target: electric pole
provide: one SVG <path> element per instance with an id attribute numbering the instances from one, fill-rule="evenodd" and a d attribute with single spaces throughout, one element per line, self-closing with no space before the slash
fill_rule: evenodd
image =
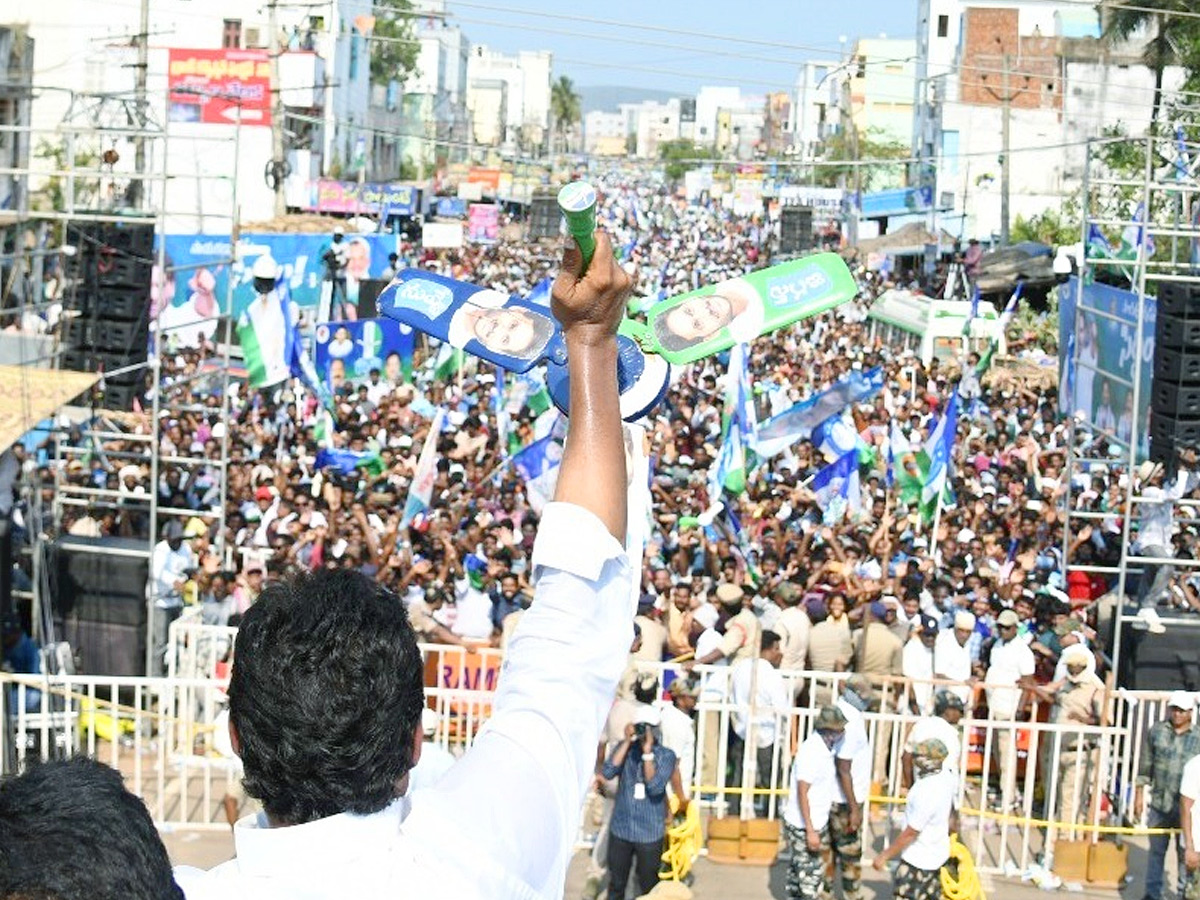
<path id="1" fill-rule="evenodd" d="M 138 119 L 134 126 L 138 132 L 135 144 L 135 176 L 128 188 L 127 194 L 129 205 L 135 208 L 141 208 L 145 190 L 146 158 L 146 140 L 142 133 L 146 127 L 147 119 L 147 86 L 149 19 L 149 0 L 141 0 L 139 31 L 137 38 L 137 58 L 135 80 L 135 101 Z"/>
<path id="2" fill-rule="evenodd" d="M 272 160 L 271 170 L 274 194 L 274 215 L 278 218 L 286 215 L 286 179 L 285 174 L 287 170 L 284 146 L 284 124 L 283 107 L 280 87 L 279 66 L 280 44 L 277 17 L 277 0 L 269 0 L 269 72 L 271 99 Z"/>
<path id="3" fill-rule="evenodd" d="M 1011 105 L 1013 100 L 1018 98 L 1025 90 L 1029 82 L 1029 76 L 1025 76 L 1025 86 L 1014 91 L 1010 90 L 1011 56 L 1007 53 L 1003 54 L 1002 72 L 1002 90 L 998 93 L 985 83 L 984 88 L 1002 104 L 1002 117 L 1001 196 L 1001 246 L 1007 246 L 1010 238 L 1010 149 Z M 986 73 L 980 79 L 986 80 Z"/>

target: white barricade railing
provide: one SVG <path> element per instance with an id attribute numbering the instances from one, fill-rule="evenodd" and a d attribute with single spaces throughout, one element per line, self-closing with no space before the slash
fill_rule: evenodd
<path id="1" fill-rule="evenodd" d="M 129 789 L 145 801 L 156 824 L 205 828 L 227 828 L 220 803 L 238 778 L 238 763 L 217 751 L 213 721 L 223 702 L 223 687 L 210 679 L 157 679 L 90 676 L 0 676 L 0 766 L 6 772 L 20 771 L 29 758 L 50 759 L 85 753 L 120 770 Z"/>
<path id="2" fill-rule="evenodd" d="M 225 668 L 236 631 L 182 618 L 172 626 L 174 677 L 157 679 L 68 676 L 39 677 L 0 676 L 0 767 L 13 772 L 32 754 L 44 759 L 84 752 L 121 770 L 131 790 L 144 798 L 156 822 L 168 826 L 226 827 L 220 803 L 238 777 L 236 762 L 219 754 L 213 724 L 227 700 Z M 1055 840 L 1070 835 L 1069 827 L 1052 827 L 1065 808 L 1072 822 L 1094 829 L 1108 820 L 1132 821 L 1133 788 L 1147 728 L 1164 717 L 1167 693 L 1117 691 L 1111 696 L 1109 727 L 1045 723 L 1046 703 L 1031 707 L 1030 722 L 963 718 L 959 795 L 964 838 L 982 872 L 1024 871 L 1037 856 L 1052 852 Z M 835 698 L 849 673 L 782 672 L 789 697 L 804 699 L 773 719 L 770 772 L 759 777 L 761 786 L 728 781 L 732 705 L 729 701 L 730 667 L 697 667 L 703 691 L 696 709 L 696 755 L 689 792 L 717 815 L 737 813 L 743 791 L 755 791 L 766 817 L 781 818 L 793 754 L 809 732 L 820 702 Z M 438 728 L 430 738 L 456 755 L 466 750 L 492 713 L 492 700 L 501 675 L 501 653 L 494 649 L 422 644 L 427 705 L 438 713 Z M 864 715 L 874 754 L 872 795 L 863 816 L 873 837 L 893 827 L 895 807 L 904 793 L 903 750 L 916 716 L 897 702 L 912 686 L 897 677 L 883 686 L 881 710 Z M 1000 746 L 1011 745 L 1013 791 L 1006 791 Z M 679 666 L 639 662 L 639 669 L 678 678 Z M 1097 770 L 1103 803 L 1089 802 Z M 1001 790 L 989 792 L 989 780 L 998 780 Z M 202 677 L 178 677 L 190 673 L 208 673 Z M 1007 795 L 1009 810 L 998 808 Z"/>

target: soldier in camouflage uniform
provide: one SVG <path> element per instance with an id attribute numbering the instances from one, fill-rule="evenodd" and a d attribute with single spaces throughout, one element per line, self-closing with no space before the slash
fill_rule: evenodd
<path id="1" fill-rule="evenodd" d="M 844 735 L 846 718 L 838 708 L 826 706 L 818 712 L 813 733 L 800 746 L 793 763 L 791 787 L 784 813 L 785 833 L 789 841 L 790 857 L 786 888 L 788 900 L 813 900 L 830 894 L 830 884 L 823 859 L 829 848 L 828 820 L 833 801 L 836 776 L 834 754 Z"/>
<path id="2" fill-rule="evenodd" d="M 941 740 L 931 739 L 914 744 L 912 756 L 916 780 L 908 792 L 906 807 L 906 826 L 896 840 L 874 859 L 873 867 L 881 872 L 890 859 L 897 856 L 901 858 L 893 879 L 893 897 L 899 900 L 941 900 L 942 892 L 940 877 L 941 869 L 949 859 L 952 810 L 957 780 L 953 772 L 942 771 L 948 752 L 946 746 Z"/>

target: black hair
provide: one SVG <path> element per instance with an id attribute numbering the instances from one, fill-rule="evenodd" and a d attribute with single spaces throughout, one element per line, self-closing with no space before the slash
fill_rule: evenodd
<path id="1" fill-rule="evenodd" d="M 653 704 L 658 697 L 659 693 L 659 684 L 656 677 L 646 677 L 645 675 L 636 680 L 633 686 L 633 694 L 636 702 L 648 705 Z"/>
<path id="2" fill-rule="evenodd" d="M 237 636 L 230 688 L 230 717 L 239 740 L 247 793 L 261 800 L 268 815 L 285 823 L 300 824 L 340 813 L 370 814 L 384 809 L 397 795 L 397 782 L 412 768 L 412 747 L 424 702 L 422 659 L 404 605 L 396 596 L 356 570 L 323 570 L 269 585 L 244 617 Z"/>
<path id="3" fill-rule="evenodd" d="M 22 774 L 0 782 L 0 897 L 51 900 L 121 900 L 134 897 L 155 900 L 184 900 L 183 892 L 174 881 L 169 856 L 143 802 L 125 788 L 119 772 L 86 756 L 72 759 L 34 764 Z"/>
<path id="4" fill-rule="evenodd" d="M 761 641 L 761 650 L 765 651 L 774 649 L 780 643 L 781 639 L 780 635 L 772 630 L 767 629 L 762 632 Z"/>
<path id="5" fill-rule="evenodd" d="M 679 352 L 709 341 L 716 335 L 712 334 L 703 335 L 693 338 L 686 338 L 672 331 L 668 324 L 666 312 L 656 316 L 653 321 L 653 325 L 656 341 L 661 349 L 668 352 Z"/>

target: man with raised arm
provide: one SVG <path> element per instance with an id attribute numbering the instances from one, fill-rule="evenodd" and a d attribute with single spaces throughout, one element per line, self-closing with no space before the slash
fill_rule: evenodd
<path id="1" fill-rule="evenodd" d="M 569 248 L 553 288 L 552 311 L 561 323 L 569 352 L 570 426 L 554 501 L 546 507 L 534 551 L 537 590 L 512 639 L 490 720 L 462 759 L 433 787 L 408 795 L 409 773 L 421 753 L 422 658 L 400 600 L 356 571 L 326 571 L 268 587 L 242 620 L 231 683 L 230 731 L 244 764 L 247 792 L 263 801 L 264 814 L 240 821 L 234 829 L 237 858 L 209 872 L 181 869 L 176 873 L 189 898 L 447 897 L 558 898 L 563 892 L 566 868 L 599 736 L 633 637 L 629 562 L 622 547 L 627 519 L 625 457 L 616 379 L 617 331 L 631 282 L 615 262 L 608 236 L 598 232 L 594 260 L 582 277 L 580 252 Z"/>

